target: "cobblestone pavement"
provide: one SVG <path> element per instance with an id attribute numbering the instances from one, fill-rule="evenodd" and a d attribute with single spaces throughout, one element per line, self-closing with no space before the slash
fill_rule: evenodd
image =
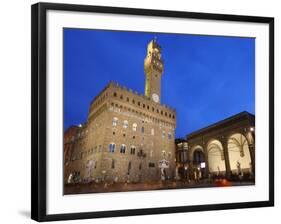
<path id="1" fill-rule="evenodd" d="M 98 193 L 115 192 L 138 191 L 154 190 L 177 189 L 193 188 L 214 187 L 222 187 L 237 186 L 241 186 L 254 185 L 254 182 L 230 182 L 224 179 L 225 180 L 211 181 L 205 180 L 197 182 L 192 181 L 188 182 L 180 181 L 163 181 L 147 183 L 94 183 L 96 182 L 86 183 L 66 184 L 64 187 L 64 194 L 70 194 L 93 193 Z"/>

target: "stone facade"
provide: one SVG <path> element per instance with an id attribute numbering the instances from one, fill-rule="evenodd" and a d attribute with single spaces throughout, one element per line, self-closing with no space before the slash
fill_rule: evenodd
<path id="1" fill-rule="evenodd" d="M 147 182 L 160 180 L 161 176 L 161 172 L 158 164 L 161 160 L 169 163 L 168 168 L 163 169 L 165 175 L 165 179 L 174 178 L 175 164 L 175 152 L 174 135 L 176 124 L 176 111 L 170 107 L 160 104 L 160 100 L 139 94 L 130 89 L 121 86 L 111 81 L 91 103 L 87 121 L 78 127 L 72 127 L 65 132 L 64 151 L 65 155 L 64 168 L 64 174 L 65 182 L 69 182 L 72 175 L 78 175 L 81 180 L 92 181 L 90 180 L 110 182 Z M 146 89 L 148 85 L 151 93 L 158 88 L 157 96 L 161 97 L 160 93 L 161 77 L 157 82 L 146 79 Z M 150 75 L 160 75 L 159 72 L 153 72 L 153 68 L 150 68 Z M 149 45 L 148 50 L 152 48 L 151 43 L 155 43 L 154 39 Z M 151 66 L 153 66 L 154 61 L 151 61 Z M 146 64 L 145 72 L 149 65 Z M 159 48 L 159 44 L 153 46 Z"/>

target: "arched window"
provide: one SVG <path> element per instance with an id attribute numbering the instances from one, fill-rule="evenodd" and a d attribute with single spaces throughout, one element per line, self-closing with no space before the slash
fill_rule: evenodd
<path id="1" fill-rule="evenodd" d="M 117 126 L 118 120 L 117 116 L 116 118 L 115 116 L 112 121 L 112 126 Z"/>
<path id="2" fill-rule="evenodd" d="M 122 144 L 120 148 L 120 153 L 125 153 L 126 149 L 126 145 L 124 144 Z"/>
<path id="3" fill-rule="evenodd" d="M 123 128 L 128 128 L 128 122 L 129 121 L 125 120 L 123 122 Z"/>
<path id="4" fill-rule="evenodd" d="M 115 91 L 113 95 L 115 98 L 117 95 L 117 93 Z"/>
<path id="5" fill-rule="evenodd" d="M 115 150 L 115 143 L 110 143 L 109 145 L 109 149 L 108 149 L 110 153 L 113 153 Z"/>
<path id="6" fill-rule="evenodd" d="M 114 169 L 115 167 L 115 161 L 116 160 L 112 159 L 111 168 Z"/>
<path id="7" fill-rule="evenodd" d="M 144 127 L 142 127 L 141 130 L 142 133 L 144 133 Z"/>
<path id="8" fill-rule="evenodd" d="M 135 123 L 133 123 L 132 128 L 133 131 L 137 131 L 137 124 Z"/>
<path id="9" fill-rule="evenodd" d="M 172 136 L 171 132 L 168 132 L 168 139 L 171 140 Z"/>
<path id="10" fill-rule="evenodd" d="M 130 154 L 134 155 L 136 150 L 136 147 L 132 145 L 130 149 Z"/>

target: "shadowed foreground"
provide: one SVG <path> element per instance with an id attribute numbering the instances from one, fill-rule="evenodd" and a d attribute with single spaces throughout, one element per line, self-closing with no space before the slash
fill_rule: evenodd
<path id="1" fill-rule="evenodd" d="M 147 183 L 94 183 L 96 182 L 87 183 L 65 184 L 64 189 L 64 194 L 72 194 L 95 193 L 117 192 L 136 191 L 156 190 L 175 189 L 195 188 L 216 187 L 242 186 L 254 185 L 254 182 L 231 182 L 224 179 L 221 180 L 213 181 L 214 182 L 206 181 L 201 181 L 197 182 L 191 181 L 192 182 L 174 181 L 170 181 L 160 182 L 162 181 Z"/>

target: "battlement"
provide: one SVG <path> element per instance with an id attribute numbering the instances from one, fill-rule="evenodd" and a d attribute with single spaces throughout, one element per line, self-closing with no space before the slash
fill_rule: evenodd
<path id="1" fill-rule="evenodd" d="M 133 90 L 130 88 L 125 87 L 127 86 L 123 86 L 116 82 L 112 81 L 110 81 L 96 97 L 92 100 L 90 105 L 92 106 L 99 97 L 103 95 L 106 91 L 107 90 L 111 88 L 115 88 L 116 90 L 120 90 L 124 92 L 124 95 L 126 92 L 135 96 L 142 99 L 142 100 L 149 101 L 149 103 L 154 104 L 157 108 L 157 106 L 164 107 L 164 108 L 173 112 L 176 112 L 175 108 L 173 108 L 167 105 L 163 104 L 159 104 L 154 102 L 148 97 L 144 95 L 143 94 Z"/>

